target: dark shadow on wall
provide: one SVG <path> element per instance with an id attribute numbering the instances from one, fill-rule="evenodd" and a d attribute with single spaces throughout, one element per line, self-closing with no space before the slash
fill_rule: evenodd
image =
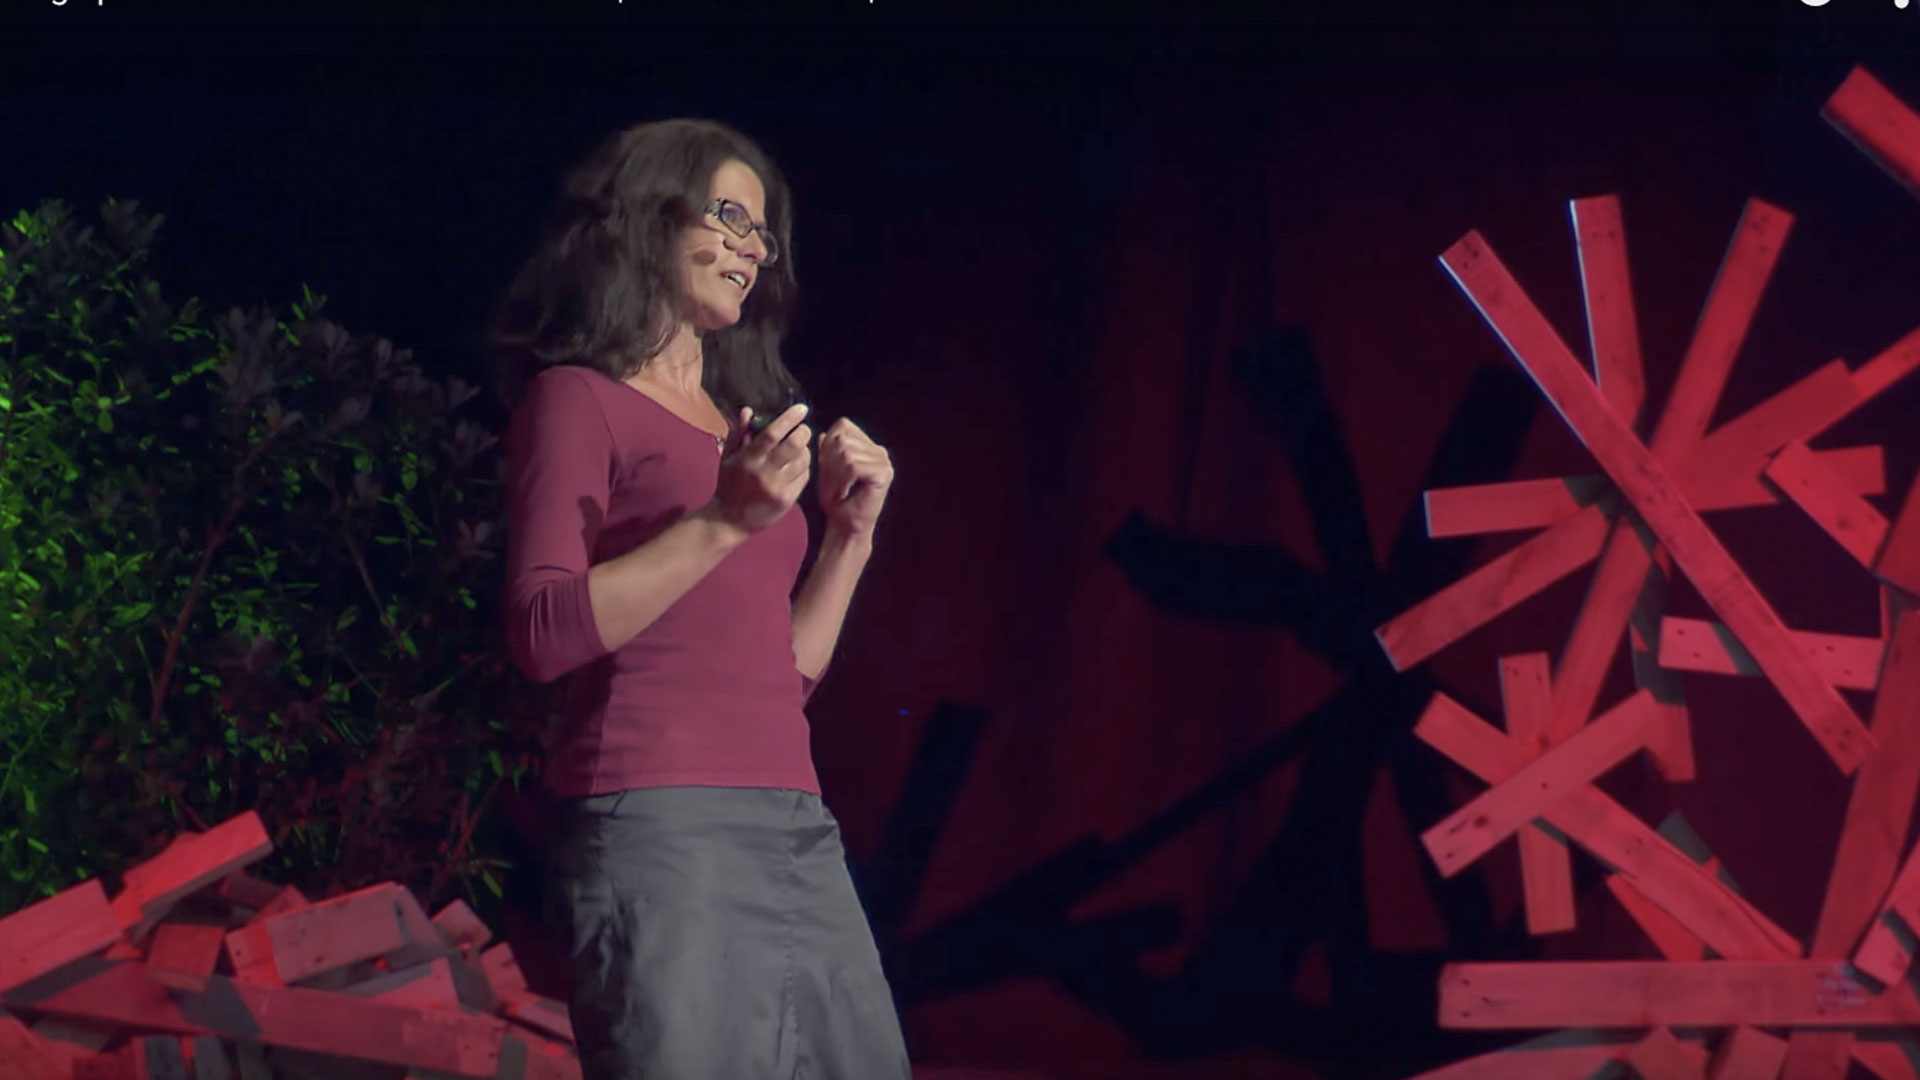
<path id="1" fill-rule="evenodd" d="M 1395 673 L 1372 635 L 1374 627 L 1465 573 L 1471 545 L 1430 541 L 1418 508 L 1402 523 L 1385 565 L 1374 564 L 1356 471 L 1305 331 L 1288 329 L 1257 335 L 1235 354 L 1233 371 L 1261 415 L 1279 430 L 1298 474 L 1328 568 L 1315 573 L 1278 546 L 1225 546 L 1183 535 L 1133 513 L 1110 534 L 1104 553 L 1143 595 L 1168 614 L 1286 630 L 1345 673 L 1343 687 L 1323 705 L 1116 842 L 1084 838 L 1022 873 L 968 911 L 908 939 L 898 933 L 975 753 L 987 716 L 957 703 L 938 705 L 878 848 L 854 869 L 903 1006 L 1018 977 L 1048 977 L 1088 1007 L 1111 1018 L 1157 1060 L 1196 1060 L 1258 1047 L 1311 1064 L 1330 1077 L 1400 1077 L 1493 1043 L 1436 1030 L 1435 978 L 1449 958 L 1525 958 L 1534 948 L 1520 925 L 1499 926 L 1479 874 L 1444 881 L 1422 860 L 1423 885 L 1446 920 L 1450 945 L 1445 954 L 1381 954 L 1369 943 L 1362 868 L 1362 813 L 1375 776 L 1388 769 L 1399 804 L 1416 830 L 1451 813 L 1443 758 L 1415 741 L 1410 731 L 1436 686 L 1424 669 Z M 1198 950 L 1170 977 L 1143 972 L 1138 956 L 1179 936 L 1178 913 L 1169 905 L 1148 906 L 1102 918 L 1075 920 L 1068 914 L 1151 853 L 1212 816 L 1226 812 L 1270 775 L 1295 760 L 1302 770 L 1288 818 Z M 1539 402 L 1529 382 L 1512 370 L 1485 367 L 1476 373 L 1431 462 L 1424 487 L 1480 482 L 1509 475 Z M 1288 990 L 1311 947 L 1323 949 L 1333 986 L 1329 1005 L 1293 1000 Z"/>

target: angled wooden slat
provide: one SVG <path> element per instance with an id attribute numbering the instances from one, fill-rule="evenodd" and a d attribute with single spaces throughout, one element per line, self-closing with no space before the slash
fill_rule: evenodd
<path id="1" fill-rule="evenodd" d="M 1585 565 L 1597 555 L 1609 527 L 1605 509 L 1596 504 L 1531 538 L 1378 627 L 1374 634 L 1396 670 L 1404 671 Z"/>
<path id="2" fill-rule="evenodd" d="M 501 942 L 482 951 L 480 955 L 480 967 L 496 997 L 505 1005 L 510 1006 L 528 996 L 531 991 L 508 942 Z"/>
<path id="3" fill-rule="evenodd" d="M 1853 1060 L 1859 1063 L 1879 1080 L 1920 1080 L 1920 1042 L 1909 1035 L 1894 1035 L 1888 1038 L 1886 1032 L 1867 1032 L 1867 1037 L 1854 1039 L 1852 1050 Z"/>
<path id="4" fill-rule="evenodd" d="M 1884 449 L 1877 445 L 1812 450 L 1813 459 L 1840 482 L 1841 490 L 1857 497 L 1885 494 Z M 1748 508 L 1775 504 L 1781 501 L 1774 490 L 1753 470 L 1729 480 L 1715 494 L 1718 501 L 1694 499 L 1689 489 L 1689 503 L 1701 510 Z"/>
<path id="5" fill-rule="evenodd" d="M 1784 446 L 1764 472 L 1782 493 L 1865 567 L 1871 568 L 1888 532 L 1888 522 L 1875 508 L 1847 489 L 1844 482 L 1819 462 L 1805 443 L 1796 440 Z"/>
<path id="6" fill-rule="evenodd" d="M 1622 420 L 1630 426 L 1636 425 L 1645 397 L 1644 373 L 1619 198 L 1612 195 L 1572 200 L 1570 208 L 1577 249 L 1595 381 Z"/>
<path id="7" fill-rule="evenodd" d="M 1920 474 L 1916 474 L 1915 480 L 1879 554 L 1872 565 L 1874 572 L 1884 582 L 1914 596 L 1920 596 Z"/>
<path id="8" fill-rule="evenodd" d="M 181 923 L 166 923 L 157 928 L 147 958 L 150 976 L 159 982 L 180 989 L 194 991 L 204 989 L 206 977 L 214 972 L 225 936 L 222 927 Z"/>
<path id="9" fill-rule="evenodd" d="M 461 1003 L 450 960 L 443 957 L 428 963 L 394 971 L 346 987 L 341 992 L 366 999 L 425 1009 L 442 1009 L 457 1010 Z"/>
<path id="10" fill-rule="evenodd" d="M 1920 366 L 1920 328 L 1916 328 L 1864 364 L 1852 374 L 1861 403 L 1873 398 Z"/>
<path id="11" fill-rule="evenodd" d="M 1821 367 L 1746 412 L 1715 429 L 1701 440 L 1697 454 L 1681 467 L 1684 489 L 1689 492 L 1717 490 L 1736 477 L 1755 477 L 1771 456 L 1791 440 L 1811 441 L 1860 405 L 1864 396 L 1856 378 L 1838 358 Z"/>
<path id="12" fill-rule="evenodd" d="M 452 942 L 463 949 L 478 950 L 492 940 L 492 931 L 478 916 L 464 900 L 455 899 L 432 916 L 432 922 Z"/>
<path id="13" fill-rule="evenodd" d="M 1688 1054 L 1684 1045 L 1666 1027 L 1656 1027 L 1640 1040 L 1628 1054 L 1627 1063 L 1645 1080 L 1704 1080 L 1705 1073 L 1698 1059 Z"/>
<path id="14" fill-rule="evenodd" d="M 1653 571 L 1643 579 L 1643 587 L 1628 622 L 1630 658 L 1636 684 L 1651 694 L 1659 714 L 1648 744 L 1649 755 L 1660 775 L 1671 783 L 1689 782 L 1698 775 L 1683 676 L 1658 664 L 1659 625 L 1668 607 L 1668 590 L 1672 576 L 1671 558 L 1662 548 L 1655 552 Z"/>
<path id="15" fill-rule="evenodd" d="M 1920 117 L 1863 67 L 1855 66 L 1822 108 L 1822 116 L 1912 193 L 1920 196 Z"/>
<path id="16" fill-rule="evenodd" d="M 1554 712 L 1549 728 L 1549 742 L 1564 741 L 1586 724 L 1620 646 L 1621 636 L 1656 564 L 1649 537 L 1641 536 L 1628 516 L 1624 515 L 1613 524 L 1584 601 L 1554 672 Z"/>
<path id="17" fill-rule="evenodd" d="M 124 872 L 124 890 L 112 901 L 131 936 L 138 936 L 165 915 L 179 899 L 271 854 L 272 844 L 258 815 L 249 810 L 200 834 L 183 834 L 161 854 Z"/>
<path id="18" fill-rule="evenodd" d="M 1422 842 L 1443 876 L 1453 876 L 1537 817 L 1544 816 L 1569 792 L 1583 788 L 1645 745 L 1657 715 L 1650 693 L 1642 690 L 1569 739 L 1553 747 L 1509 777 L 1473 799 L 1422 834 Z"/>
<path id="19" fill-rule="evenodd" d="M 1662 621 L 1659 663 L 1674 670 L 1718 674 L 1752 676 L 1761 674 L 1757 665 L 1725 625 L 1711 621 L 1669 616 Z M 1797 631 L 1790 631 L 1790 637 L 1827 680 L 1841 688 L 1872 690 L 1878 685 L 1886 644 L 1881 638 Z"/>
<path id="20" fill-rule="evenodd" d="M 1675 462 L 1692 453 L 1705 432 L 1790 225 L 1791 216 L 1757 200 L 1750 200 L 1716 279 L 1646 453 L 1661 461 Z M 1556 702 L 1553 736 L 1561 738 L 1587 721 L 1640 594 L 1644 577 L 1657 566 L 1653 551 L 1622 522 L 1617 521 L 1555 674 Z M 1576 371 L 1534 371 L 1534 362 L 1558 367 L 1564 345 L 1500 266 L 1500 280 L 1487 280 L 1484 284 L 1513 289 L 1508 299 L 1516 309 L 1503 320 L 1496 309 L 1491 311 L 1444 255 L 1455 276 L 1539 385 L 1631 501 L 1633 485 L 1607 459 L 1548 384 L 1557 380 L 1565 391 L 1585 382 Z M 1631 426 L 1605 407 L 1589 411 L 1588 429 L 1596 419 L 1610 416 L 1635 447 Z M 1494 257 L 1472 236 L 1462 243 Z M 1524 346 L 1511 335 L 1525 332 L 1532 340 Z"/>
<path id="21" fill-rule="evenodd" d="M 1902 809 L 1884 808 L 1884 804 L 1899 801 L 1908 777 L 1894 769 L 1911 767 L 1907 762 L 1890 762 L 1883 766 L 1893 777 L 1882 781 L 1871 797 L 1883 806 L 1884 820 L 1876 826 L 1886 834 L 1876 837 L 1864 823 L 1857 844 L 1871 848 L 1872 859 L 1865 853 L 1857 857 L 1868 868 L 1863 879 L 1851 885 L 1860 895 L 1828 901 L 1847 906 L 1834 917 L 1860 918 L 1859 906 L 1876 908 L 1865 921 L 1864 934 L 1857 947 L 1840 945 L 1841 950 L 1852 947 L 1855 967 L 1888 985 L 1903 979 L 1912 960 L 1912 932 L 1920 930 L 1920 921 L 1910 921 L 1898 913 L 1903 905 L 1920 896 L 1920 848 L 1908 853 L 1903 862 L 1898 859 L 1907 834 L 1906 828 L 1892 829 L 1911 814 L 1911 795 Z M 1882 688 L 1875 704 L 1875 723 L 1887 722 L 1905 757 L 1915 756 L 1912 734 L 1906 730 L 1912 723 L 1901 715 L 1920 711 L 1920 642 L 1915 636 L 1920 613 L 1904 609 L 1897 620 L 1895 642 L 1888 655 L 1882 677 Z M 1843 887 L 1837 877 L 1829 890 Z M 1867 798 L 1856 789 L 1855 799 Z"/>
<path id="22" fill-rule="evenodd" d="M 74 1058 L 38 1035 L 19 1020 L 6 1012 L 0 1010 L 0 1067 L 11 1080 L 70 1080 Z"/>
<path id="23" fill-rule="evenodd" d="M 1920 614 L 1902 617 L 1889 647 L 1886 672 L 1872 712 L 1872 729 L 1881 749 L 1864 764 L 1854 782 L 1830 878 L 1811 948 L 1813 957 L 1842 957 L 1851 952 L 1875 914 L 1877 903 L 1893 883 L 1912 822 L 1915 799 L 1920 795 Z"/>
<path id="24" fill-rule="evenodd" d="M 1630 878 L 1650 899 L 1722 955 L 1737 958 L 1780 958 L 1800 955 L 1800 944 L 1670 842 L 1600 791 L 1588 786 L 1564 797 L 1545 817 L 1547 822 L 1606 864 Z M 1416 726 L 1415 735 L 1490 785 L 1512 776 L 1527 764 L 1526 751 L 1444 693 L 1436 693 Z"/>
<path id="25" fill-rule="evenodd" d="M 1920 1023 L 1920 1005 L 1911 986 L 1902 983 L 1879 994 L 1871 993 L 1831 960 L 1711 961 L 1696 964 L 1655 961 L 1465 964 L 1447 965 L 1440 979 L 1441 1026 L 1456 1029 L 1551 1029 L 1571 1026 L 1636 1027 L 1658 1024 L 1679 1027 L 1900 1027 Z"/>
<path id="26" fill-rule="evenodd" d="M 1794 712 L 1843 772 L 1852 773 L 1874 746 L 1872 738 L 1848 704 L 1794 647 L 1777 615 L 1698 516 L 1684 502 L 1670 476 L 1611 411 L 1552 328 L 1477 234 L 1469 234 L 1443 255 L 1443 262 L 1607 472 L 1716 613 L 1737 635 Z M 1620 546 L 1639 548 L 1637 539 Z"/>
<path id="27" fill-rule="evenodd" d="M 103 950 L 121 939 L 123 928 L 99 881 L 93 878 L 0 919 L 0 993 L 83 957 Z"/>
<path id="28" fill-rule="evenodd" d="M 56 979 L 42 979 L 5 995 L 9 1004 L 57 1015 L 121 1024 L 144 1030 L 194 1036 L 212 1035 L 290 1049 L 342 1054 L 388 1064 L 434 1069 L 463 1077 L 490 1078 L 496 1074 L 506 1023 L 497 1018 L 387 1004 L 324 991 L 258 985 L 218 975 L 210 976 L 205 992 L 181 995 L 148 978 L 142 964 L 88 959 Z"/>
<path id="29" fill-rule="evenodd" d="M 1743 1025 L 1734 1029 L 1723 1041 L 1708 1070 L 1708 1080 L 1775 1080 L 1781 1069 L 1788 1046 L 1785 1041 L 1752 1027 Z"/>
<path id="30" fill-rule="evenodd" d="M 1604 479 L 1596 476 L 1578 476 L 1430 489 L 1422 494 L 1429 537 L 1444 538 L 1547 527 L 1573 516 L 1583 507 L 1594 503 L 1610 487 Z"/>
<path id="31" fill-rule="evenodd" d="M 567 1005 L 556 1000 L 536 995 L 528 995 L 506 1007 L 506 1013 L 511 1019 L 547 1036 L 569 1045 L 577 1044 Z"/>
<path id="32" fill-rule="evenodd" d="M 1423 495 L 1429 537 L 1447 538 L 1551 527 L 1602 497 L 1612 486 L 1598 476 L 1574 476 L 1428 489 Z M 1744 468 L 1714 480 L 1712 486 L 1681 481 L 1689 504 L 1702 512 L 1760 507 L 1779 503 L 1778 494 L 1758 478 L 1764 460 L 1756 456 Z M 1817 460 L 1841 478 L 1847 490 L 1861 497 L 1885 493 L 1884 452 L 1880 446 L 1856 446 L 1813 451 Z"/>
<path id="33" fill-rule="evenodd" d="M 1779 1075 L 1782 1080 L 1845 1080 L 1848 1074 L 1854 1040 L 1851 1032 L 1842 1030 L 1796 1030 L 1790 1034 L 1785 1059 Z"/>
<path id="34" fill-rule="evenodd" d="M 1520 830 L 1519 837 L 1525 910 L 1530 934 L 1544 935 L 1573 929 L 1576 920 L 1570 854 L 1565 840 L 1533 823 Z M 1510 736 L 1531 759 L 1542 751 L 1551 708 L 1550 663 L 1546 653 L 1532 653 L 1502 658 L 1500 667 L 1503 713 Z"/>
<path id="35" fill-rule="evenodd" d="M 354 963 L 388 955 L 409 946 L 424 945 L 445 949 L 437 931 L 421 912 L 409 919 L 406 903 L 412 899 L 403 887 L 393 883 L 380 883 L 292 911 L 260 919 L 227 935 L 227 950 L 237 975 L 249 981 L 270 984 L 294 983 Z"/>
<path id="36" fill-rule="evenodd" d="M 1755 198 L 1748 200 L 1681 363 L 1675 387 L 1670 393 L 1651 443 L 1655 454 L 1670 461 L 1698 444 L 1705 433 L 1738 352 L 1751 328 L 1752 321 L 1792 225 L 1792 215 Z"/>
<path id="37" fill-rule="evenodd" d="M 1700 939 L 1651 900 L 1625 875 L 1613 872 L 1605 881 L 1609 890 L 1666 959 L 1676 961 L 1699 961 L 1706 958 L 1705 945 Z"/>

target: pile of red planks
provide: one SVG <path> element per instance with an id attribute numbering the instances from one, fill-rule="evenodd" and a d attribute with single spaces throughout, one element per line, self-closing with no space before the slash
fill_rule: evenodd
<path id="1" fill-rule="evenodd" d="M 1863 1071 L 1885 1080 L 1920 1080 L 1920 992 L 1916 992 L 1915 938 L 1920 935 L 1920 849 L 1906 849 L 1920 792 L 1920 479 L 1892 522 L 1865 499 L 1884 492 L 1880 447 L 1810 448 L 1810 441 L 1920 367 L 1920 327 L 1855 369 L 1836 359 L 1715 430 L 1708 425 L 1792 224 L 1792 215 L 1758 200 L 1749 202 L 1660 413 L 1648 411 L 1619 200 L 1603 195 L 1571 204 L 1589 332 L 1591 374 L 1478 231 L 1466 234 L 1440 260 L 1605 474 L 1428 491 L 1429 532 L 1438 537 L 1535 528 L 1540 532 L 1377 629 L 1378 640 L 1397 669 L 1409 668 L 1587 564 L 1598 566 L 1557 664 L 1545 651 L 1500 657 L 1502 731 L 1444 694 L 1435 694 L 1414 735 L 1490 786 L 1421 837 L 1440 872 L 1457 875 L 1510 837 L 1517 841 L 1529 930 L 1539 936 L 1571 929 L 1575 916 L 1570 851 L 1581 847 L 1605 867 L 1607 888 L 1663 956 L 1662 961 L 1450 964 L 1440 976 L 1438 1022 L 1449 1029 L 1554 1031 L 1551 1035 L 1425 1073 L 1420 1080 L 1578 1080 L 1623 1069 L 1648 1080 L 1832 1080 Z M 1700 837 L 1651 828 L 1594 784 L 1607 771 L 1643 751 L 1670 782 L 1695 776 L 1684 672 L 1765 677 L 1852 789 L 1812 939 L 1798 941 L 1743 897 Z M 1859 564 L 1859 586 L 1879 591 L 1882 623 L 1876 636 L 1846 636 L 1788 628 L 1702 517 L 1707 511 L 1775 503 L 1797 507 Z M 1863 69 L 1855 69 L 1826 103 L 1825 117 L 1916 194 L 1920 194 L 1920 116 Z M 1674 573 L 1688 578 L 1719 621 L 1675 617 L 1665 603 Z M 1624 640 L 1639 688 L 1619 703 L 1595 709 Z M 1873 692 L 1865 722 L 1838 689 Z"/>
<path id="2" fill-rule="evenodd" d="M 491 933 L 466 904 L 456 901 L 430 917 L 407 888 L 386 882 L 317 902 L 245 871 L 272 848 L 259 816 L 248 812 L 202 833 L 183 834 L 155 858 L 125 872 L 123 889 L 111 899 L 95 879 L 0 919 L 0 1075 L 9 1080 L 543 1080 L 581 1077 L 565 1005 L 530 992 L 507 943 L 491 943 Z"/>

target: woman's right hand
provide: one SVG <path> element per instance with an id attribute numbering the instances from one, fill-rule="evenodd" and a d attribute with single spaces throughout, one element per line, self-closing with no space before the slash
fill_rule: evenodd
<path id="1" fill-rule="evenodd" d="M 722 459 L 716 493 L 708 509 L 721 520 L 752 534 L 772 525 L 793 506 L 811 478 L 812 455 L 809 446 L 812 430 L 802 422 L 809 408 L 803 403 L 788 408 L 756 435 L 751 428 L 752 411 L 744 407 Z"/>

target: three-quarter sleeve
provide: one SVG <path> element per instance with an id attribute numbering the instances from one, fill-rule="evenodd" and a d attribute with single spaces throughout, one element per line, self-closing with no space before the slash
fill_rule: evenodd
<path id="1" fill-rule="evenodd" d="M 588 590 L 589 556 L 609 505 L 613 440 L 602 408 L 584 377 L 564 368 L 554 368 L 537 377 L 512 416 L 506 442 L 506 500 L 508 535 L 505 598 L 506 635 L 512 660 L 529 678 L 545 683 L 607 653 L 594 620 Z"/>

